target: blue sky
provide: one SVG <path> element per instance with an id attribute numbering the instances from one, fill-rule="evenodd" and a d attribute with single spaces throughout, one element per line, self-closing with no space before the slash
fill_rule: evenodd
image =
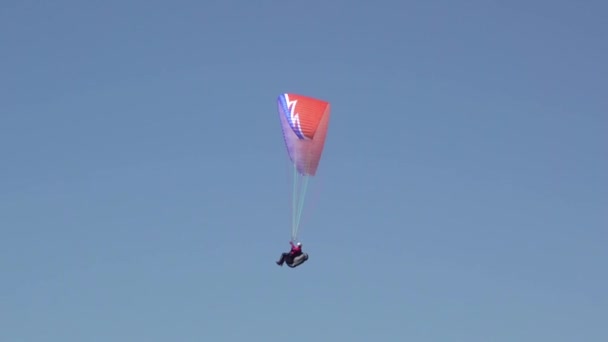
<path id="1" fill-rule="evenodd" d="M 539 1 L 375 1 L 159 1 L 47 2 L 3 0 L 0 4 L 0 251 L 0 340 L 9 342 L 58 341 L 336 341 L 606 341 L 608 309 L 608 170 L 607 29 L 605 2 Z M 311 260 L 295 270 L 273 264 L 290 239 L 290 192 L 285 151 L 275 101 L 281 92 L 295 92 L 331 101 L 332 115 L 325 152 L 306 207 L 302 238 Z"/>

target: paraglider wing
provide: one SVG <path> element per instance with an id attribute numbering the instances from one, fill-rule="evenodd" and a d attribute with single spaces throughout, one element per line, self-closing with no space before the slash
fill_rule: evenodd
<path id="1" fill-rule="evenodd" d="M 302 95 L 287 93 L 283 93 L 278 98 L 278 106 L 280 119 L 284 138 L 288 153 L 297 170 L 301 175 L 310 176 L 315 176 L 320 161 L 325 143 L 330 114 L 330 104 L 322 100 Z"/>

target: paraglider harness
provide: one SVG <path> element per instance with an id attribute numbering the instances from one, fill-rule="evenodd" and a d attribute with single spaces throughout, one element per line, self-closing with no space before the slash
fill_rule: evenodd
<path id="1" fill-rule="evenodd" d="M 299 252 L 301 253 L 295 256 L 290 254 L 285 258 L 285 263 L 286 263 L 288 267 L 293 268 L 297 267 L 309 259 L 308 254 L 303 252 Z"/>

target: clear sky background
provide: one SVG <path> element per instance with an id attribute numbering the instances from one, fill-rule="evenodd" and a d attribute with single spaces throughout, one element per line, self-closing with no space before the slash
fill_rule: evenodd
<path id="1" fill-rule="evenodd" d="M 608 51 L 605 1 L 229 1 L 2 1 L 0 5 L 0 336 L 1 342 L 264 341 L 385 341 L 448 342 L 608 341 Z M 302 240 L 311 260 L 295 270 L 273 263 L 289 246 L 291 188 L 275 99 L 281 92 L 295 92 L 331 101 L 332 115 L 325 152 L 306 207 Z"/>

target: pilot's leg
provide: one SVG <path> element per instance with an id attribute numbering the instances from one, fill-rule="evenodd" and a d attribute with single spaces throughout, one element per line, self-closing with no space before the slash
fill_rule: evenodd
<path id="1" fill-rule="evenodd" d="M 282 266 L 285 261 L 285 260 L 288 255 L 288 253 L 282 253 L 280 260 L 276 262 L 278 265 Z"/>

